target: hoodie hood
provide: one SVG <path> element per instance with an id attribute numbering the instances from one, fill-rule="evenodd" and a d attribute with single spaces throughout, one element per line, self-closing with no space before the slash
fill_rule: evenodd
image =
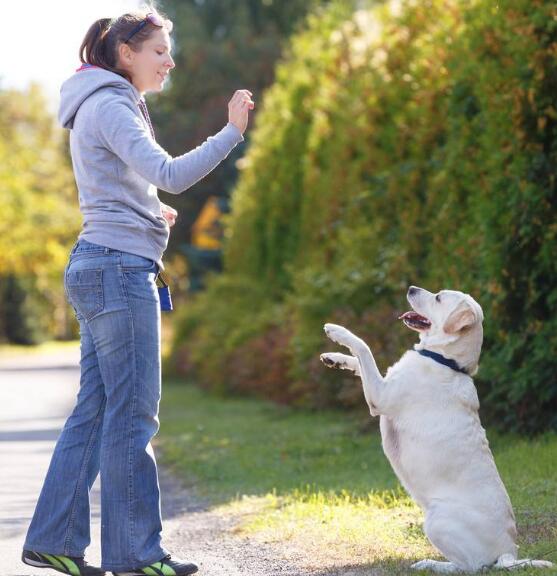
<path id="1" fill-rule="evenodd" d="M 120 75 L 100 67 L 84 64 L 67 80 L 63 83 L 60 91 L 61 97 L 58 115 L 58 120 L 63 127 L 69 129 L 73 128 L 74 119 L 80 107 L 87 98 L 100 89 L 106 88 L 110 88 L 117 91 L 121 91 L 121 95 L 126 95 L 136 104 L 141 98 L 140 93 L 130 82 Z"/>

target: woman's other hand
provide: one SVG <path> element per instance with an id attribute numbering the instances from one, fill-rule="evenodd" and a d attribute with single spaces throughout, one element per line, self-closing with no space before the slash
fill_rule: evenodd
<path id="1" fill-rule="evenodd" d="M 253 94 L 248 90 L 237 90 L 231 99 L 228 104 L 229 116 L 229 122 L 235 125 L 243 135 L 247 127 L 249 111 L 254 109 L 255 105 L 251 98 Z"/>
<path id="2" fill-rule="evenodd" d="M 178 214 L 176 210 L 173 208 L 169 206 L 162 203 L 161 204 L 161 209 L 162 215 L 165 219 L 169 225 L 170 227 L 174 225 Z"/>

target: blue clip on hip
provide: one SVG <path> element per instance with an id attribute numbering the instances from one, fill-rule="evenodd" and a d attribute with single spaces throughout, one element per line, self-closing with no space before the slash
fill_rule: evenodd
<path id="1" fill-rule="evenodd" d="M 173 307 L 171 298 L 171 294 L 169 286 L 161 272 L 160 271 L 156 279 L 156 283 L 158 290 L 159 295 L 160 307 L 161 311 L 172 311 Z"/>

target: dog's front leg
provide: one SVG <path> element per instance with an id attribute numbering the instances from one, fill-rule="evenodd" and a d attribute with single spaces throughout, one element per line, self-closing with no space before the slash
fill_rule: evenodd
<path id="1" fill-rule="evenodd" d="M 383 414 L 382 405 L 382 399 L 385 387 L 384 380 L 378 369 L 371 351 L 365 342 L 345 328 L 338 325 L 327 323 L 324 327 L 325 332 L 331 340 L 343 346 L 347 347 L 358 360 L 360 367 L 359 371 L 363 386 L 364 395 L 372 415 Z"/>
<path id="2" fill-rule="evenodd" d="M 354 375 L 361 376 L 359 362 L 357 358 L 345 354 L 334 352 L 320 354 L 321 361 L 328 367 L 352 371 Z"/>

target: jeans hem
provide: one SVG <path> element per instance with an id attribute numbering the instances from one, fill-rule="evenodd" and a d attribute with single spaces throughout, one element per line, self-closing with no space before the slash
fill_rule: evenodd
<path id="1" fill-rule="evenodd" d="M 106 571 L 119 572 L 124 572 L 131 571 L 147 567 L 154 563 L 159 561 L 163 558 L 169 554 L 169 552 L 164 550 L 158 553 L 156 557 L 153 557 L 153 559 L 143 563 L 141 566 L 136 565 L 131 567 L 128 563 L 127 565 L 123 564 L 101 563 L 101 569 Z"/>
<path id="2" fill-rule="evenodd" d="M 47 547 L 40 545 L 36 545 L 25 542 L 23 546 L 23 550 L 27 550 L 44 554 L 67 556 L 81 558 L 85 558 L 85 552 L 75 552 L 70 551 L 69 553 L 64 551 L 64 547 L 56 547 L 58 546 Z"/>

